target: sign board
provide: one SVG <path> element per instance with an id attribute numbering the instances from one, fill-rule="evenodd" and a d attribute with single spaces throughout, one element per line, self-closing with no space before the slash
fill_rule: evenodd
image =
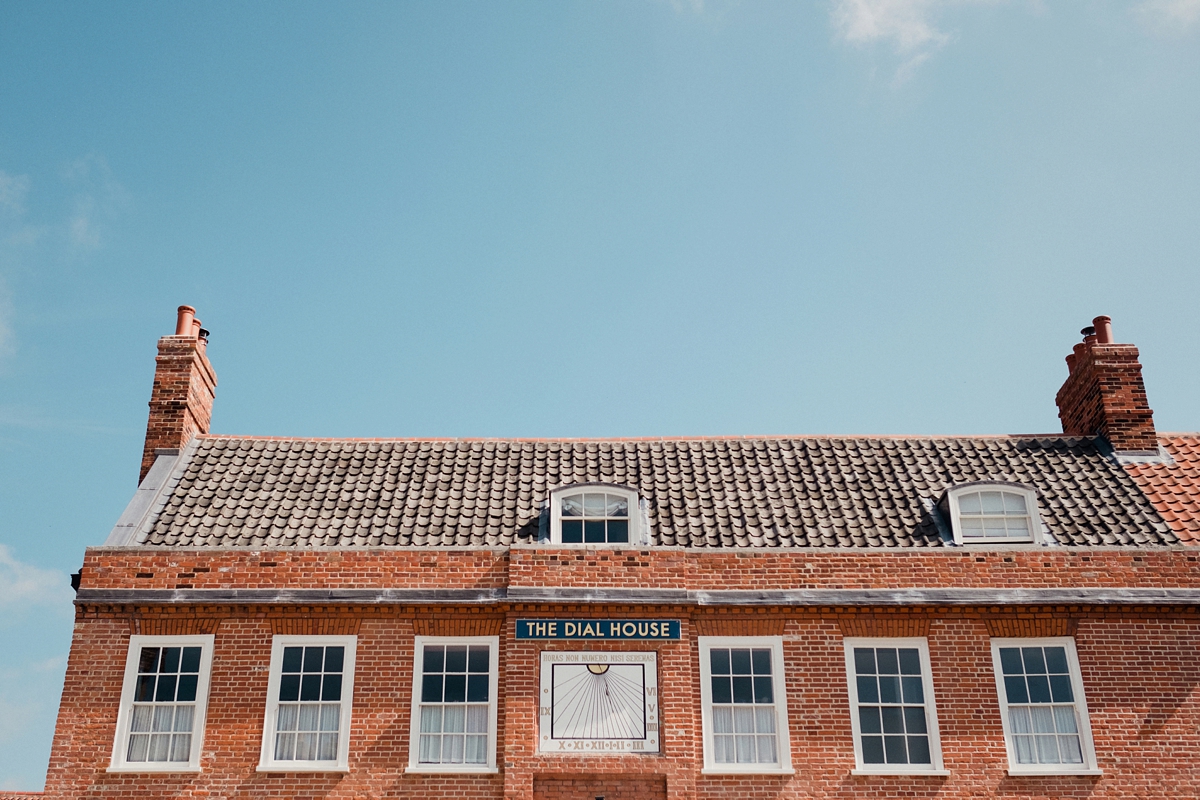
<path id="1" fill-rule="evenodd" d="M 679 640 L 681 636 L 681 620 L 619 619 L 517 619 L 516 624 L 516 640 L 575 640 L 598 641 L 656 640 Z"/>
<path id="2" fill-rule="evenodd" d="M 655 652 L 612 652 L 548 651 L 541 654 L 541 677 L 539 699 L 539 751 L 584 754 L 659 753 L 657 656 Z"/>

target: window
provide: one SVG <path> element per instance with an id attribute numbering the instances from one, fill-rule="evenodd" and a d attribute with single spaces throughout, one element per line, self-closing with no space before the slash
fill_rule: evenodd
<path id="1" fill-rule="evenodd" d="M 952 488 L 948 491 L 946 501 L 956 544 L 1036 542 L 1040 539 L 1040 520 L 1038 516 L 1036 492 L 1029 488 L 1013 484 L 973 483 Z"/>
<path id="2" fill-rule="evenodd" d="M 409 771 L 442 772 L 484 771 L 495 772 L 499 636 L 442 638 L 416 637 Z"/>
<path id="3" fill-rule="evenodd" d="M 1069 638 L 1042 639 L 992 639 L 992 650 L 1005 737 L 1008 751 L 1010 773 L 1024 774 L 1096 772 L 1096 766 L 1088 717 L 1074 642 Z"/>
<path id="4" fill-rule="evenodd" d="M 705 773 L 790 773 L 791 769 L 781 637 L 701 637 L 699 638 Z"/>
<path id="5" fill-rule="evenodd" d="M 356 636 L 275 636 L 273 640 L 268 687 L 268 698 L 259 771 L 346 771 L 348 767 L 348 743 L 352 700 Z"/>
<path id="6" fill-rule="evenodd" d="M 199 771 L 199 764 L 214 639 L 212 635 L 188 636 L 148 636 L 134 635 L 130 639 L 110 771 L 159 772 Z"/>
<path id="7" fill-rule="evenodd" d="M 848 639 L 845 643 L 852 725 L 858 771 L 885 774 L 942 772 L 942 763 L 927 644 L 924 638 Z"/>
<path id="8" fill-rule="evenodd" d="M 555 491 L 551 499 L 551 542 L 559 544 L 636 544 L 641 542 L 640 509 L 636 492 L 624 488 L 604 485 L 577 485 Z"/>

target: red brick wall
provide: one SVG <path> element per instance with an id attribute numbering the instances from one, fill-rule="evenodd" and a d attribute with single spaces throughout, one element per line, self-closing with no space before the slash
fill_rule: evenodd
<path id="1" fill-rule="evenodd" d="M 47 798 L 190 797 L 253 798 L 482 798 L 532 800 L 536 791 L 553 800 L 575 790 L 622 799 L 620 779 L 646 777 L 637 793 L 650 800 L 661 780 L 671 800 L 719 798 L 1083 798 L 1094 800 L 1200 796 L 1200 657 L 1200 612 L 1183 608 L 863 609 L 741 609 L 523 605 L 495 613 L 475 607 L 311 608 L 302 616 L 294 608 L 243 606 L 193 608 L 172 614 L 152 607 L 83 608 L 79 612 L 47 783 Z M 684 628 L 679 642 L 591 644 L 590 648 L 658 651 L 662 729 L 659 756 L 536 753 L 539 652 L 545 649 L 582 649 L 586 646 L 513 640 L 516 616 L 681 617 Z M 129 632 L 214 623 L 216 649 L 200 775 L 107 775 Z M 271 636 L 304 619 L 322 629 L 358 630 L 349 773 L 344 775 L 257 774 Z M 413 633 L 502 630 L 499 776 L 406 775 L 410 718 Z M 1102 777 L 1009 778 L 989 646 L 990 635 L 1059 635 L 1074 632 Z M 854 761 L 842 642 L 844 635 L 927 635 L 929 642 L 946 777 L 852 777 Z M 783 635 L 793 776 L 703 776 L 697 642 L 699 634 Z"/>
<path id="2" fill-rule="evenodd" d="M 1057 394 L 1056 399 L 1064 433 L 1081 436 L 1105 435 L 1117 451 L 1155 451 L 1158 446 L 1151 410 L 1148 403 L 1136 346 L 1126 344 L 1085 344 L 1076 345 L 1071 373 Z"/>
<path id="3" fill-rule="evenodd" d="M 534 779 L 533 800 L 595 800 L 599 798 L 606 800 L 667 800 L 666 778 L 658 776 L 626 776 L 578 775 L 558 777 L 538 777 Z"/>
<path id="4" fill-rule="evenodd" d="M 702 551 L 672 548 L 637 550 L 579 549 L 520 546 L 507 550 L 398 549 L 282 550 L 139 548 L 90 548 L 84 556 L 82 588 L 426 588 L 577 587 L 686 589 L 850 589 L 914 587 L 971 588 L 1141 587 L 1146 588 L 1191 587 L 1200 579 L 1200 562 L 1193 548 L 1045 548 L 1005 549 L 951 548 L 917 551 L 804 549 L 751 552 Z"/>
<path id="5" fill-rule="evenodd" d="M 152 389 L 148 422 L 139 482 L 143 479 L 155 460 L 155 448 L 180 448 L 187 444 L 197 433 L 208 433 L 217 382 L 216 374 L 205 353 L 206 344 L 203 340 L 190 336 L 166 336 L 159 339 L 155 375 Z"/>

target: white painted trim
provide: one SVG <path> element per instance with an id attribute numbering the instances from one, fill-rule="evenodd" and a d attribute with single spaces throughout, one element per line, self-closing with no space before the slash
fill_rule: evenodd
<path id="1" fill-rule="evenodd" d="M 292 773 L 297 772 L 347 772 L 353 700 L 356 643 L 357 637 L 353 635 L 321 635 L 317 636 L 275 635 L 272 641 L 267 695 L 258 772 Z M 339 728 L 338 753 L 336 761 L 275 761 L 273 754 L 284 647 L 305 645 L 344 646 L 344 653 L 340 724 Z"/>
<path id="2" fill-rule="evenodd" d="M 413 649 L 412 696 L 410 717 L 409 758 L 406 772 L 432 774 L 452 773 L 456 774 L 471 773 L 487 774 L 498 772 L 497 760 L 498 682 L 500 656 L 499 636 L 447 637 L 415 636 Z M 423 649 L 425 645 L 489 645 L 489 679 L 487 764 L 423 764 L 419 762 L 421 688 L 423 681 Z"/>
<path id="3" fill-rule="evenodd" d="M 847 638 L 843 640 L 854 750 L 856 763 L 854 774 L 895 775 L 925 775 L 945 773 L 940 741 L 940 733 L 937 716 L 931 662 L 926 637 L 866 637 L 860 638 Z M 855 647 L 917 648 L 921 662 L 921 674 L 931 761 L 930 765 L 866 764 L 863 760 L 856 675 L 853 652 Z"/>
<path id="4" fill-rule="evenodd" d="M 649 542 L 648 512 L 636 491 L 626 486 L 600 483 L 569 484 L 555 489 L 550 493 L 550 544 L 566 547 L 583 547 L 616 549 L 647 546 Z M 597 543 L 576 543 L 564 544 L 561 540 L 561 501 L 564 496 L 589 491 L 623 495 L 627 499 L 629 511 L 628 523 L 629 527 L 629 542 Z"/>
<path id="5" fill-rule="evenodd" d="M 108 772 L 145 773 L 201 772 L 200 759 L 202 751 L 215 636 L 208 635 L 130 635 L 119 710 Z M 170 647 L 201 646 L 201 658 L 198 676 L 192 732 L 191 750 L 188 762 L 139 762 L 129 763 L 125 761 L 141 648 L 145 646 Z"/>
<path id="6" fill-rule="evenodd" d="M 714 636 L 697 636 L 700 662 L 701 717 L 703 748 L 703 774 L 743 775 L 747 774 L 776 775 L 794 774 L 791 757 L 791 741 L 787 707 L 786 670 L 783 653 L 783 636 L 718 637 Z M 776 714 L 776 750 L 780 760 L 775 764 L 718 764 L 713 759 L 714 753 L 712 711 L 711 663 L 710 651 L 714 648 L 758 648 L 769 647 L 772 653 L 772 677 Z"/>
<path id="7" fill-rule="evenodd" d="M 1042 544 L 1044 536 L 1051 539 L 1043 521 L 1038 504 L 1038 498 L 1036 490 L 1026 485 L 1003 481 L 978 481 L 954 486 L 947 489 L 947 502 L 950 514 L 950 522 L 955 544 L 974 547 L 979 546 L 1014 544 Z M 1005 538 L 964 539 L 959 510 L 959 500 L 962 495 L 982 491 L 1000 491 L 1023 495 L 1028 513 L 1030 535 L 1029 539 Z"/>
<path id="8" fill-rule="evenodd" d="M 1039 638 L 991 638 L 991 645 L 994 675 L 1008 761 L 1008 774 L 1013 775 L 1027 776 L 1042 775 L 1089 775 L 1102 774 L 1097 765 L 1090 722 L 1076 647 L 1072 637 L 1043 637 Z M 1066 651 L 1083 756 L 1084 762 L 1076 768 L 1062 764 L 1033 765 L 1017 763 L 1012 743 L 1007 696 L 1004 685 L 1002 664 L 1000 658 L 1000 649 L 1006 647 L 1042 647 L 1063 646 Z"/>

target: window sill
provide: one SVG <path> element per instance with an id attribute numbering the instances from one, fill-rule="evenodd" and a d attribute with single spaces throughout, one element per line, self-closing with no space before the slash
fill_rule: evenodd
<path id="1" fill-rule="evenodd" d="M 725 775 L 731 776 L 742 775 L 753 775 L 784 776 L 795 775 L 795 770 L 788 768 L 742 768 L 742 769 L 723 767 L 715 767 L 702 769 L 701 774 L 718 776 Z"/>
<path id="2" fill-rule="evenodd" d="M 941 769 L 913 770 L 906 770 L 858 769 L 854 769 L 849 773 L 854 776 L 911 777 L 923 777 L 927 776 L 936 777 L 947 777 L 951 774 L 949 770 Z"/>
<path id="3" fill-rule="evenodd" d="M 1018 768 L 1008 768 L 1007 775 L 1011 777 L 1064 777 L 1078 776 L 1089 777 L 1102 775 L 1103 771 L 1099 769 L 1085 769 L 1065 770 L 1061 769 L 1047 770 L 1026 769 Z"/>
<path id="4" fill-rule="evenodd" d="M 408 766 L 405 770 L 405 774 L 499 774 L 499 768 L 494 766 L 468 766 L 446 765 L 426 764 L 422 765 Z"/>
<path id="5" fill-rule="evenodd" d="M 106 769 L 106 773 L 145 774 L 197 774 L 202 771 L 200 767 L 187 765 L 171 766 L 124 765 L 120 766 L 111 766 Z"/>
<path id="6" fill-rule="evenodd" d="M 348 765 L 318 763 L 308 764 L 272 764 L 268 765 L 260 764 L 255 771 L 263 773 L 346 773 L 350 771 Z"/>

